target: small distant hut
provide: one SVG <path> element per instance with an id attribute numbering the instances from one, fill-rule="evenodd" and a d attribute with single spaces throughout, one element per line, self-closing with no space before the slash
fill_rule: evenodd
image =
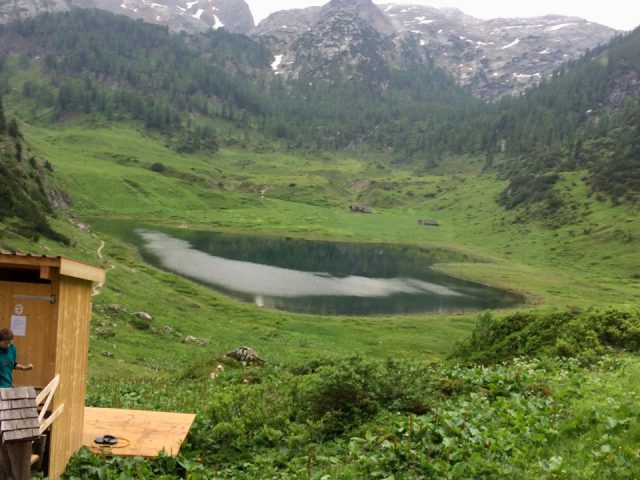
<path id="1" fill-rule="evenodd" d="M 439 222 L 437 220 L 433 219 L 419 219 L 418 222 L 418 224 L 425 226 L 440 226 Z"/>
<path id="2" fill-rule="evenodd" d="M 369 207 L 364 205 L 356 204 L 352 204 L 350 205 L 349 206 L 349 210 L 353 213 L 365 213 L 367 214 L 372 213 L 372 209 Z"/>

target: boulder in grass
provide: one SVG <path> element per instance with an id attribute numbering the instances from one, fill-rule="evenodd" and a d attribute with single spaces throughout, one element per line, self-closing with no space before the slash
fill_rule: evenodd
<path id="1" fill-rule="evenodd" d="M 205 339 L 197 337 L 190 335 L 188 335 L 183 339 L 183 343 L 184 343 L 196 344 L 200 346 L 204 346 L 208 343 Z"/>
<path id="2" fill-rule="evenodd" d="M 153 318 L 151 315 L 145 312 L 140 311 L 136 312 L 132 315 L 132 323 L 134 327 L 140 330 L 146 330 L 150 329 Z"/>
<path id="3" fill-rule="evenodd" d="M 141 311 L 137 312 L 135 312 L 134 315 L 140 319 L 146 322 L 150 322 L 154 319 L 153 318 L 149 313 Z"/>
<path id="4" fill-rule="evenodd" d="M 166 326 L 162 327 L 161 332 L 164 334 L 173 334 L 175 333 L 175 329 L 172 327 L 168 325 L 164 325 Z"/>
<path id="5" fill-rule="evenodd" d="M 227 356 L 245 364 L 255 364 L 260 366 L 264 366 L 265 362 L 262 358 L 261 359 L 253 349 L 249 347 L 243 346 L 226 353 L 226 357 Z"/>

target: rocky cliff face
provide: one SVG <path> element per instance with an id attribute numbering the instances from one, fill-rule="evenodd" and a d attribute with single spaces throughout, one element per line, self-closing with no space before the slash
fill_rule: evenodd
<path id="1" fill-rule="evenodd" d="M 253 18 L 248 6 L 244 0 L 137 0 L 91 0 L 96 7 L 118 13 L 122 13 L 135 18 L 141 18 L 148 22 L 168 25 L 170 29 L 175 31 L 184 30 L 191 32 L 205 31 L 211 29 L 225 28 L 229 31 L 237 33 L 249 33 L 254 27 Z"/>
<path id="2" fill-rule="evenodd" d="M 374 82 L 377 73 L 389 68 L 410 68 L 413 63 L 433 62 L 447 72 L 462 86 L 479 98 L 493 100 L 505 95 L 515 95 L 540 82 L 565 62 L 579 57 L 587 50 L 607 42 L 618 32 L 610 28 L 575 17 L 551 16 L 521 19 L 480 20 L 455 9 L 440 9 L 419 5 L 373 4 L 371 0 L 332 0 L 323 6 L 276 12 L 255 27 L 249 7 L 244 0 L 0 0 L 0 23 L 37 14 L 46 11 L 63 11 L 73 7 L 95 7 L 164 25 L 175 31 L 197 32 L 225 27 L 228 31 L 253 35 L 265 43 L 274 55 L 273 67 L 276 74 L 285 77 L 330 81 L 333 75 L 350 76 L 361 74 Z"/>
<path id="3" fill-rule="evenodd" d="M 263 21 L 253 33 L 265 41 L 277 59 L 272 66 L 276 73 L 288 77 L 330 82 L 337 74 L 348 77 L 358 76 L 362 77 L 365 73 L 386 68 L 395 61 L 398 54 L 394 42 L 396 28 L 391 19 L 369 0 L 333 0 L 324 6 L 300 10 L 293 13 L 287 11 L 277 12 Z"/>
<path id="4" fill-rule="evenodd" d="M 445 70 L 452 74 L 460 84 L 468 89 L 476 96 L 491 99 L 507 94 L 517 94 L 547 77 L 563 63 L 581 56 L 587 50 L 608 42 L 617 32 L 613 29 L 578 18 L 553 15 L 529 18 L 504 18 L 483 21 L 464 14 L 458 10 L 438 9 L 423 6 L 381 5 L 381 9 L 401 25 L 400 32 L 414 41 Z"/>
<path id="5" fill-rule="evenodd" d="M 35 15 L 45 11 L 65 11 L 72 7 L 85 8 L 97 8 L 120 14 L 124 14 L 133 18 L 140 18 L 147 22 L 166 25 L 172 30 L 176 31 L 185 30 L 189 32 L 199 32 L 223 27 L 232 32 L 249 34 L 254 28 L 253 18 L 247 3 L 243 0 L 84 0 L 0 0 L 0 24 L 17 19 Z"/>
<path id="6" fill-rule="evenodd" d="M 274 68 L 278 74 L 297 78 L 304 72 L 327 77 L 341 61 L 343 74 L 359 62 L 375 63 L 384 58 L 390 65 L 401 67 L 421 56 L 423 62 L 429 58 L 446 71 L 461 85 L 480 98 L 495 99 L 508 94 L 517 94 L 545 79 L 564 62 L 577 58 L 586 51 L 608 41 L 618 32 L 613 29 L 575 17 L 549 16 L 524 19 L 497 19 L 484 21 L 467 15 L 457 9 L 439 9 L 425 6 L 392 4 L 376 6 L 369 0 L 333 0 L 324 6 L 300 10 L 277 12 L 266 19 L 255 29 L 254 34 L 266 40 L 275 55 Z M 411 52 L 412 58 L 407 58 L 407 52 Z"/>
<path id="7" fill-rule="evenodd" d="M 67 0 L 0 0 L 0 24 L 7 23 L 11 21 L 31 17 L 46 12 L 51 12 L 68 11 L 71 7 L 71 2 Z"/>

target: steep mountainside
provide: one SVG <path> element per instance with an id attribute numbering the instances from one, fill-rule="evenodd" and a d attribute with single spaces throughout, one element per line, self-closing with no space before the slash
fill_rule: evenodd
<path id="1" fill-rule="evenodd" d="M 335 66 L 338 61 L 343 63 L 343 71 L 364 58 L 354 53 L 354 44 L 371 41 L 374 36 L 378 43 L 386 42 L 387 46 L 385 57 L 390 65 L 404 64 L 416 57 L 430 58 L 476 96 L 487 99 L 494 99 L 507 94 L 517 94 L 547 78 L 564 62 L 577 58 L 590 49 L 607 42 L 616 34 L 616 30 L 575 17 L 551 16 L 523 19 L 497 19 L 485 21 L 466 15 L 458 10 L 406 5 L 375 5 L 370 1 L 338 1 L 334 0 L 321 7 L 275 13 L 260 23 L 253 34 L 268 41 L 276 58 L 274 69 L 283 76 L 298 78 L 302 72 L 316 72 L 318 78 L 327 77 L 327 61 Z M 368 25 L 376 34 L 365 33 L 364 25 Z"/>
<path id="2" fill-rule="evenodd" d="M 7 23 L 13 20 L 30 17 L 46 11 L 50 12 L 67 11 L 71 8 L 97 8 L 143 20 L 150 23 L 166 25 L 173 31 L 185 30 L 192 32 L 206 31 L 212 29 L 226 28 L 229 32 L 244 33 L 249 33 L 254 27 L 253 17 L 248 6 L 244 0 L 196 0 L 192 1 L 172 0 L 167 0 L 162 3 L 154 2 L 147 0 L 0 0 L 0 23 Z"/>
<path id="3" fill-rule="evenodd" d="M 52 12 L 67 11 L 73 6 L 71 0 L 0 0 L 0 24 L 7 23 L 15 20 L 27 18 L 46 12 Z"/>
<path id="4" fill-rule="evenodd" d="M 479 97 L 492 99 L 507 94 L 517 94 L 547 78 L 563 63 L 579 57 L 588 50 L 598 45 L 607 43 L 617 32 L 613 29 L 575 17 L 553 15 L 529 18 L 502 18 L 483 21 L 453 9 L 439 9 L 423 6 L 391 5 L 380 5 L 385 14 L 397 21 L 403 34 L 410 36 L 423 48 L 425 53 L 435 59 L 437 64 L 452 74 L 457 81 Z"/>
<path id="5" fill-rule="evenodd" d="M 501 132 L 501 144 L 515 158 L 506 165 L 506 173 L 512 182 L 502 195 L 502 203 L 509 208 L 522 204 L 542 202 L 554 209 L 559 209 L 561 199 L 552 193 L 560 173 L 570 171 L 583 171 L 593 194 L 610 197 L 614 202 L 637 202 L 640 198 L 640 29 L 636 29 L 627 36 L 615 39 L 607 47 L 592 51 L 581 60 L 569 63 L 553 80 L 527 93 L 523 98 L 503 102 L 501 120 L 493 127 Z"/>
<path id="6" fill-rule="evenodd" d="M 5 117 L 2 100 L 0 96 L 0 238 L 6 231 L 30 238 L 37 238 L 42 235 L 67 243 L 66 238 L 54 231 L 48 223 L 47 216 L 53 213 L 53 208 L 63 208 L 66 204 L 65 196 L 51 186 L 50 176 L 53 169 L 50 163 L 32 156 L 26 148 L 15 117 L 9 120 Z"/>
<path id="7" fill-rule="evenodd" d="M 194 32 L 223 28 L 235 33 L 249 33 L 254 27 L 253 17 L 248 6 L 244 0 L 168 0 L 160 2 L 153 2 L 149 0 L 74 0 L 78 2 L 86 2 L 86 6 L 94 5 L 95 7 L 117 13 L 122 13 L 133 18 L 141 18 L 147 22 L 168 25 L 171 30 L 176 31 L 183 30 Z"/>
<path id="8" fill-rule="evenodd" d="M 293 42 L 307 68 L 296 71 L 289 64 L 290 76 L 273 74 L 269 49 L 243 35 L 227 33 L 224 29 L 194 36 L 176 35 L 164 28 L 96 10 L 80 10 L 37 17 L 0 27 L 0 84 L 11 90 L 9 98 L 29 103 L 29 110 L 46 109 L 53 121 L 78 113 L 111 120 L 134 120 L 165 135 L 170 145 L 183 152 L 205 149 L 213 152 L 228 140 L 215 132 L 219 127 L 227 132 L 229 144 L 239 141 L 227 130 L 230 124 L 246 142 L 269 138 L 286 148 L 318 151 L 360 147 L 381 151 L 395 163 L 411 162 L 420 170 L 442 165 L 450 154 L 484 155 L 489 169 L 496 154 L 523 159 L 523 172 L 533 167 L 565 164 L 563 155 L 548 155 L 549 149 L 570 149 L 581 140 L 607 137 L 607 131 L 622 126 L 630 102 L 640 90 L 638 31 L 615 39 L 608 46 L 591 50 L 584 58 L 564 64 L 554 77 L 523 95 L 486 103 L 465 92 L 413 43 L 382 33 L 392 27 L 369 0 L 361 0 L 356 9 L 351 2 L 335 1 L 311 13 L 326 30 L 310 29 Z M 544 159 L 531 159 L 533 152 Z"/>
<path id="9" fill-rule="evenodd" d="M 256 27 L 250 10 L 245 0 L 168 0 L 160 2 L 144 0 L 0 0 L 0 23 L 33 16 L 43 12 L 67 11 L 71 8 L 97 8 L 143 20 L 155 24 L 166 25 L 173 31 L 204 32 L 223 28 L 232 33 L 253 34 L 272 49 L 274 71 L 285 78 L 301 78 L 330 81 L 336 73 L 349 76 L 351 70 L 363 63 L 368 70 L 373 63 L 383 68 L 401 68 L 416 62 L 432 61 L 447 72 L 462 86 L 478 98 L 493 100 L 506 95 L 518 94 L 548 78 L 562 63 L 577 58 L 590 49 L 606 42 L 616 34 L 616 30 L 575 17 L 549 16 L 535 18 L 479 20 L 455 9 L 441 9 L 418 5 L 374 4 L 369 0 L 332 0 L 323 6 L 275 12 Z"/>
<path id="10" fill-rule="evenodd" d="M 277 73 L 295 79 L 301 78 L 332 83 L 338 75 L 352 76 L 354 71 L 373 70 L 368 78 L 372 82 L 376 81 L 375 70 L 380 70 L 379 75 L 399 58 L 391 35 L 394 31 L 394 26 L 370 0 L 333 0 L 320 9 L 313 8 L 301 15 L 295 27 L 296 34 L 291 35 L 288 29 L 284 29 L 285 35 L 277 33 L 267 38 L 273 51 L 279 53 L 273 66 Z M 285 12 L 279 15 L 287 19 L 289 15 Z M 313 22 L 311 26 L 305 26 L 306 21 Z M 279 55 L 288 50 L 289 54 Z"/>

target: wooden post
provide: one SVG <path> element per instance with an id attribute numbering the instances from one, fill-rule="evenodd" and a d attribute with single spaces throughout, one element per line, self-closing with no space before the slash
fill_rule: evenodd
<path id="1" fill-rule="evenodd" d="M 4 460 L 5 465 L 9 466 L 10 472 L 11 472 L 9 478 L 12 480 L 29 480 L 30 476 L 32 445 L 32 441 L 21 441 L 23 442 L 7 443 L 3 446 L 3 453 L 6 452 L 7 456 Z"/>
<path id="2" fill-rule="evenodd" d="M 30 475 L 33 440 L 39 435 L 39 424 L 36 406 L 36 395 L 33 387 L 24 387 L 20 388 L 0 388 L 0 434 L 2 441 L 1 451 L 2 479 L 13 480 L 29 480 Z"/>

